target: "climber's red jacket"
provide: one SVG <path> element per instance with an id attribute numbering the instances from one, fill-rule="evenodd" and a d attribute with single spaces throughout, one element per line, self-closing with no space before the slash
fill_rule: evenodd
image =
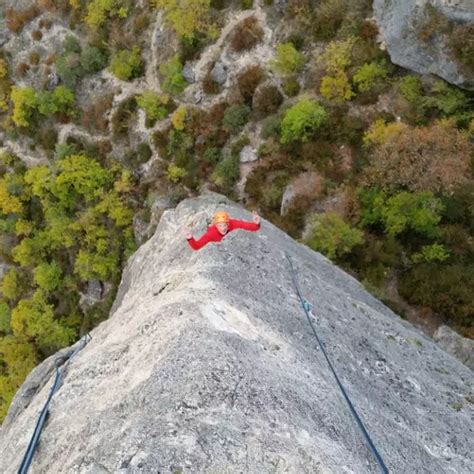
<path id="1" fill-rule="evenodd" d="M 194 250 L 198 250 L 210 242 L 219 242 L 230 232 L 237 229 L 242 229 L 250 231 L 258 231 L 260 228 L 260 224 L 256 224 L 252 222 L 243 221 L 235 219 L 230 219 L 227 233 L 223 235 L 219 232 L 216 226 L 214 225 L 209 226 L 207 232 L 197 240 L 193 238 L 187 239 L 188 243 Z"/>

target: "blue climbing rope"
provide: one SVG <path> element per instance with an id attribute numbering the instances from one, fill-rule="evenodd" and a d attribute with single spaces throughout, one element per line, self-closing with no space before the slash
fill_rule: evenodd
<path id="1" fill-rule="evenodd" d="M 17 474 L 26 474 L 28 471 L 38 444 L 41 433 L 47 417 L 49 413 L 49 405 L 54 395 L 62 384 L 64 372 L 72 358 L 93 338 L 87 333 L 82 339 L 67 361 L 62 366 L 60 370 L 57 365 L 55 368 L 56 373 L 54 382 L 44 406 L 37 421 L 36 426 L 26 451 Z"/>
<path id="2" fill-rule="evenodd" d="M 296 273 L 292 263 L 291 258 L 288 253 L 284 252 L 289 262 L 293 281 L 297 294 L 300 300 L 301 306 L 305 313 L 312 329 L 314 335 L 319 345 L 342 393 L 349 407 L 351 413 L 355 419 L 361 431 L 370 450 L 374 456 L 380 468 L 382 473 L 387 474 L 389 472 L 382 458 L 376 448 L 354 407 L 335 371 L 325 350 L 324 345 L 320 339 L 312 322 L 309 313 L 309 303 L 302 297 L 296 277 Z"/>

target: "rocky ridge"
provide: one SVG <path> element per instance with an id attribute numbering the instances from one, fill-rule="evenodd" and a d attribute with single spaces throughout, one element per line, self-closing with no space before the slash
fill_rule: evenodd
<path id="1" fill-rule="evenodd" d="M 391 472 L 444 473 L 474 471 L 472 425 L 472 372 L 437 346 L 432 340 L 398 317 L 324 257 L 299 244 L 265 220 L 259 233 L 235 231 L 218 244 L 211 244 L 198 252 L 192 252 L 179 232 L 188 225 L 197 233 L 204 231 L 209 217 L 218 208 L 224 208 L 237 218 L 250 219 L 250 214 L 221 196 L 210 193 L 181 203 L 175 209 L 165 211 L 153 237 L 129 260 L 110 318 L 92 331 L 92 341 L 70 362 L 63 386 L 56 395 L 30 472 L 119 473 L 194 472 L 303 473 L 378 472 L 377 468 L 349 413 L 298 303 L 285 254 L 290 254 L 297 269 L 301 290 L 310 303 L 317 330 L 355 406 Z M 0 432 L 0 472 L 15 473 L 53 379 L 54 360 L 67 357 L 71 347 L 46 360 L 32 372 L 17 395 Z"/>

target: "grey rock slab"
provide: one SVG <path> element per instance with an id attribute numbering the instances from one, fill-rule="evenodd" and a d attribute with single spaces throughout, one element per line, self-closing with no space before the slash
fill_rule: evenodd
<path id="1" fill-rule="evenodd" d="M 259 158 L 256 149 L 250 145 L 245 145 L 242 149 L 239 154 L 239 159 L 241 163 L 244 163 L 256 161 Z"/>
<path id="2" fill-rule="evenodd" d="M 222 196 L 208 192 L 164 212 L 155 233 L 128 261 L 110 318 L 92 331 L 92 341 L 70 361 L 64 383 L 53 399 L 50 414 L 30 471 L 35 473 L 138 472 L 149 473 L 181 471 L 187 473 L 370 473 L 379 471 L 348 410 L 302 310 L 295 291 L 285 252 L 290 253 L 303 295 L 311 305 L 311 319 L 340 378 L 391 473 L 465 473 L 474 471 L 472 425 L 473 407 L 466 401 L 472 389 L 472 372 L 364 290 L 360 283 L 317 253 L 300 244 L 264 219 L 258 233 L 238 230 L 196 252 L 190 249 L 180 230 L 190 226 L 196 236 L 205 231 L 209 219 L 217 208 L 227 210 L 233 217 L 250 220 L 251 214 Z M 16 473 L 38 414 L 48 394 L 51 377 L 46 370 L 49 358 L 26 379 L 0 431 L 0 473 Z M 41 371 L 48 382 L 33 391 L 27 404 L 18 403 Z"/>
<path id="3" fill-rule="evenodd" d="M 211 76 L 214 81 L 221 85 L 225 83 L 227 79 L 227 69 L 225 65 L 221 62 L 217 62 L 214 66 L 211 71 Z"/>
<path id="4" fill-rule="evenodd" d="M 440 34 L 436 34 L 429 43 L 421 41 L 418 36 L 420 24 L 427 17 L 424 13 L 425 6 L 429 4 L 433 6 L 450 20 L 460 24 L 474 24 L 474 2 L 470 0 L 420 0 L 416 2 L 401 0 L 374 0 L 373 5 L 375 18 L 391 58 L 394 63 L 422 74 L 434 74 L 451 83 L 470 90 L 474 90 L 474 78 L 462 72 L 454 60 L 454 56 L 445 43 Z"/>

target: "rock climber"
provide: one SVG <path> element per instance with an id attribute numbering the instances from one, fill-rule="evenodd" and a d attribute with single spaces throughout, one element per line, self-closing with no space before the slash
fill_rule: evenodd
<path id="1" fill-rule="evenodd" d="M 209 226 L 207 232 L 197 240 L 195 240 L 189 228 L 184 228 L 183 233 L 192 249 L 198 250 L 210 242 L 219 242 L 230 232 L 237 229 L 242 229 L 250 231 L 258 231 L 260 228 L 260 217 L 256 211 L 253 211 L 253 222 L 244 221 L 230 218 L 229 214 L 224 211 L 217 211 L 213 217 L 212 225 Z"/>

